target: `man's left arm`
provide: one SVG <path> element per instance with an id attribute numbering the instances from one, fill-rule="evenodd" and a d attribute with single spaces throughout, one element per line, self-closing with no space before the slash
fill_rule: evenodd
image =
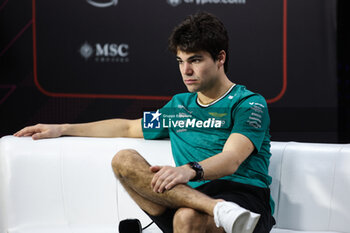
<path id="1" fill-rule="evenodd" d="M 204 173 L 204 180 L 212 180 L 220 178 L 235 173 L 239 167 L 249 155 L 253 152 L 255 148 L 253 144 L 250 139 L 242 134 L 238 133 L 232 133 L 227 140 L 225 144 L 222 152 L 198 163 L 202 166 Z"/>
<path id="2" fill-rule="evenodd" d="M 255 148 L 252 142 L 245 136 L 239 133 L 232 133 L 227 140 L 225 144 L 222 152 L 198 163 L 202 166 L 204 173 L 204 180 L 214 180 L 235 173 L 235 172 L 243 161 L 253 152 Z M 154 191 L 161 193 L 172 188 L 178 184 L 182 183 L 184 184 L 195 177 L 196 173 L 188 164 L 179 167 L 163 166 L 151 166 L 150 170 L 155 173 L 151 185 Z"/>

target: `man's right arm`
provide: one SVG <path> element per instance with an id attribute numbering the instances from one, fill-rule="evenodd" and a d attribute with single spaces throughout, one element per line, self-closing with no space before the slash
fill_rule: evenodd
<path id="1" fill-rule="evenodd" d="M 67 135 L 71 136 L 94 137 L 130 137 L 139 138 L 143 137 L 142 127 L 141 123 L 141 119 L 132 120 L 124 119 L 109 119 L 111 120 L 96 121 L 96 122 L 77 124 L 38 124 L 33 126 L 29 126 L 22 129 L 13 135 L 18 137 L 25 136 L 30 136 L 34 139 L 52 138 Z"/>

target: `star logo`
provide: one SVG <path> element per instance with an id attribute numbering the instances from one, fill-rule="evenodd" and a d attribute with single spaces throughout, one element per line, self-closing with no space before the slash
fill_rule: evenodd
<path id="1" fill-rule="evenodd" d="M 151 114 L 153 117 L 151 121 L 152 122 L 155 120 L 159 121 L 159 116 L 162 114 L 158 112 L 160 111 L 158 109 L 155 113 L 151 113 Z"/>
<path id="2" fill-rule="evenodd" d="M 159 129 L 160 127 L 160 119 L 159 117 L 163 114 L 159 112 L 159 110 L 155 111 L 157 112 L 144 112 L 144 116 L 143 118 L 144 126 L 143 126 L 146 130 L 147 128 L 154 129 Z"/>

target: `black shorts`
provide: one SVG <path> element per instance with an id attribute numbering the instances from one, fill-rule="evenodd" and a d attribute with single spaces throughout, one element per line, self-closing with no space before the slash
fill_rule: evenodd
<path id="1" fill-rule="evenodd" d="M 218 199 L 222 199 L 233 202 L 244 208 L 249 210 L 255 213 L 259 213 L 261 216 L 257 225 L 253 233 L 268 233 L 271 229 L 275 223 L 275 220 L 271 214 L 270 201 L 270 188 L 262 188 L 254 186 L 221 179 L 209 182 L 196 188 L 199 191 L 213 198 Z M 173 233 L 173 219 L 176 209 L 167 209 L 162 215 L 158 216 L 153 216 L 149 215 L 150 217 L 158 226 L 164 233 Z"/>

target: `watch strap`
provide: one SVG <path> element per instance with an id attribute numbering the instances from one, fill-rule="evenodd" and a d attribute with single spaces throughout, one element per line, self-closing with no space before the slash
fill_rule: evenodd
<path id="1" fill-rule="evenodd" d="M 190 180 L 191 181 L 197 181 L 202 180 L 204 176 L 204 172 L 202 166 L 197 162 L 189 162 L 188 164 L 196 173 L 195 177 Z"/>

